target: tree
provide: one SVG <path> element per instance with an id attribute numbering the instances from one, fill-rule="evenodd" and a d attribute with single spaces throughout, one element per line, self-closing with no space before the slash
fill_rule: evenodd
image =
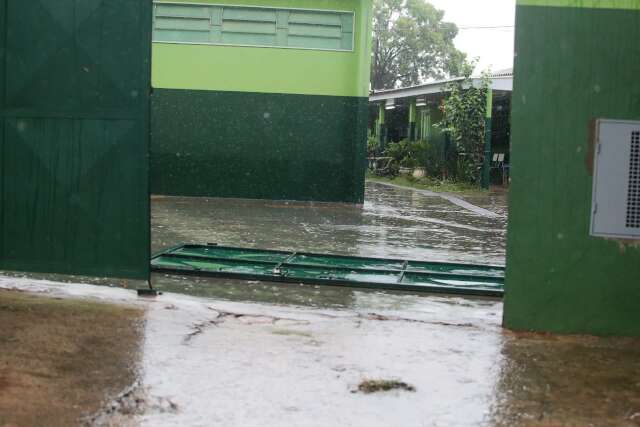
<path id="1" fill-rule="evenodd" d="M 399 85 L 406 86 L 419 84 L 430 78 L 442 78 L 448 75 L 458 75 L 466 59 L 466 55 L 455 48 L 453 41 L 458 32 L 457 25 L 442 20 L 445 13 L 423 0 L 374 0 L 374 30 L 371 83 L 374 90 L 395 88 Z"/>

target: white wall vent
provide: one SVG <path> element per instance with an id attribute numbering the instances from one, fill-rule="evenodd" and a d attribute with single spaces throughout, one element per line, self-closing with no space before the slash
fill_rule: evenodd
<path id="1" fill-rule="evenodd" d="M 596 122 L 596 144 L 595 148 L 591 228 L 591 235 L 595 236 L 627 239 L 640 239 L 640 121 L 605 120 L 601 119 Z"/>

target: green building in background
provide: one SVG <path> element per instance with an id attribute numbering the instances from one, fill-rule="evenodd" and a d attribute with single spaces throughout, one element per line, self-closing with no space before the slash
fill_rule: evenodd
<path id="1" fill-rule="evenodd" d="M 369 127 L 371 134 L 377 138 L 379 150 L 383 155 L 387 144 L 404 140 L 414 141 L 418 140 L 427 141 L 432 147 L 429 162 L 444 162 L 456 149 L 438 126 L 443 118 L 441 107 L 450 90 L 451 84 L 464 84 L 464 77 L 454 77 L 444 80 L 430 82 L 415 86 L 375 91 L 370 94 L 370 104 Z M 487 118 L 489 122 L 486 149 L 487 166 L 486 171 L 489 176 L 482 184 L 488 186 L 490 182 L 508 184 L 508 167 L 511 142 L 510 137 L 510 109 L 513 86 L 513 69 L 505 69 L 487 75 L 491 95 L 487 100 L 490 113 Z M 484 84 L 484 79 L 480 76 L 470 78 L 470 84 L 478 88 Z"/>
<path id="2" fill-rule="evenodd" d="M 640 0 L 519 0 L 517 8 L 515 74 L 512 117 L 512 163 L 504 325 L 511 329 L 606 335 L 640 335 L 640 153 Z M 608 237 L 602 237 L 598 221 L 609 227 Z M 605 126 L 616 131 L 603 133 Z M 597 203 L 601 196 L 607 203 Z M 615 160 L 609 167 L 606 159 Z"/>
<path id="3" fill-rule="evenodd" d="M 211 1 L 203 0 L 197 3 L 178 1 L 153 3 L 151 190 L 155 194 L 189 196 L 228 197 L 363 203 L 371 37 L 371 0 L 271 0 Z"/>

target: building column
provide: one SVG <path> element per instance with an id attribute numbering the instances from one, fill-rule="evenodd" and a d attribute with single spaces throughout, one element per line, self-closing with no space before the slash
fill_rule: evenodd
<path id="1" fill-rule="evenodd" d="M 420 135 L 421 139 L 425 140 L 429 140 L 431 131 L 431 110 L 428 106 L 421 109 L 421 130 Z"/>
<path id="2" fill-rule="evenodd" d="M 412 142 L 416 140 L 416 99 L 412 98 L 410 101 L 409 110 L 409 116 L 408 135 L 408 139 Z"/>
<path id="3" fill-rule="evenodd" d="M 493 92 L 490 86 L 487 91 L 486 101 L 485 122 L 484 154 L 482 174 L 481 185 L 482 183 L 482 188 L 488 189 L 490 186 L 490 175 L 491 165 L 492 145 L 491 147 L 492 139 L 492 118 L 493 96 Z"/>
<path id="4" fill-rule="evenodd" d="M 448 172 L 448 168 L 449 164 L 451 147 L 452 143 L 451 138 L 451 133 L 445 130 L 443 133 L 444 138 L 444 142 L 442 150 L 442 156 L 444 163 L 442 174 L 444 179 L 449 179 Z"/>
<path id="5" fill-rule="evenodd" d="M 385 150 L 387 139 L 387 130 L 385 122 L 386 106 L 384 101 L 378 104 L 379 109 L 378 114 L 378 130 L 377 128 L 378 143 L 381 151 Z"/>

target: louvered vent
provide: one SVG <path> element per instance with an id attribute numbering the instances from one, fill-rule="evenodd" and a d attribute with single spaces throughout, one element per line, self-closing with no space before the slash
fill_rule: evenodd
<path id="1" fill-rule="evenodd" d="M 622 238 L 640 238 L 640 122 L 609 120 L 597 120 L 597 147 L 594 166 L 593 201 L 593 209 L 591 229 L 591 234 L 595 236 Z"/>
<path id="2" fill-rule="evenodd" d="M 191 4 L 158 2 L 154 4 L 153 42 L 196 44 L 209 44 L 329 50 L 352 51 L 354 42 L 354 14 L 350 12 L 321 11 L 201 4 Z"/>

